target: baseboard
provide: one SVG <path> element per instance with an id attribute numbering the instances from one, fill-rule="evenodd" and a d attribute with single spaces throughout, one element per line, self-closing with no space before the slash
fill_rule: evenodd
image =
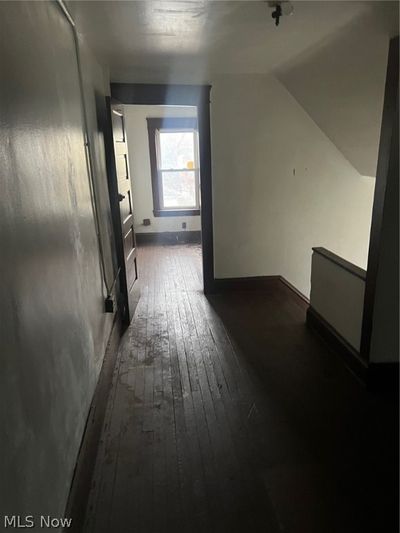
<path id="1" fill-rule="evenodd" d="M 88 416 L 79 451 L 65 513 L 65 517 L 72 519 L 71 526 L 65 531 L 78 533 L 82 531 L 96 459 L 98 447 L 105 415 L 109 393 L 111 386 L 118 348 L 123 328 L 121 319 L 118 312 L 115 317 L 105 353 L 102 366 Z"/>
<path id="2" fill-rule="evenodd" d="M 308 305 L 310 304 L 310 300 L 293 285 L 282 276 L 279 276 L 281 282 L 285 285 L 299 297 L 302 301 Z"/>
<path id="3" fill-rule="evenodd" d="M 280 276 L 256 276 L 254 277 L 226 278 L 218 278 L 214 280 L 214 292 L 245 291 L 250 290 L 255 291 L 259 290 L 261 291 L 275 286 L 280 280 Z"/>
<path id="4" fill-rule="evenodd" d="M 149 244 L 161 244 L 165 245 L 190 243 L 197 244 L 201 244 L 201 231 L 179 231 L 175 232 L 166 232 L 136 233 L 136 241 L 138 245 Z"/>
<path id="5" fill-rule="evenodd" d="M 363 361 L 358 353 L 316 310 L 310 306 L 307 311 L 307 324 L 310 328 L 318 333 L 333 350 L 341 356 L 348 367 L 361 379 L 366 382 L 367 378 L 368 367 L 367 363 Z"/>
<path id="6" fill-rule="evenodd" d="M 301 299 L 302 303 L 309 305 L 309 299 L 304 295 L 295 287 L 282 276 L 278 275 L 273 275 L 269 276 L 257 276 L 251 277 L 229 278 L 218 278 L 214 280 L 214 292 L 242 291 L 245 290 L 263 291 L 277 285 L 277 283 L 282 283 L 287 288 L 291 290 L 297 297 Z"/>

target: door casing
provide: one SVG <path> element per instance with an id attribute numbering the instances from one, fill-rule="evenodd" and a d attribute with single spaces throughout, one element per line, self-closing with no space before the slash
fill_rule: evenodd
<path id="1" fill-rule="evenodd" d="M 203 269 L 203 285 L 205 295 L 214 292 L 214 259 L 213 236 L 212 201 L 211 143 L 210 128 L 210 85 L 176 85 L 154 84 L 111 83 L 111 96 L 123 104 L 144 105 L 178 105 L 193 106 L 197 108 L 197 113 L 199 140 L 199 148 L 201 180 L 200 181 L 201 203 L 202 255 Z"/>

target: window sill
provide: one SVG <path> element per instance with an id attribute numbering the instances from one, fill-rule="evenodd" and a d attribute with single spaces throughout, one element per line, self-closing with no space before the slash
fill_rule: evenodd
<path id="1" fill-rule="evenodd" d="M 200 210 L 198 209 L 168 209 L 164 210 L 153 210 L 153 213 L 155 217 L 167 217 L 188 216 L 199 216 L 200 214 Z"/>

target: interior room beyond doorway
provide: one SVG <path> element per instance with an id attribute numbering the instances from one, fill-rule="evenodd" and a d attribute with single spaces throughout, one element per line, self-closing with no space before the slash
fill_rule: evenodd
<path id="1" fill-rule="evenodd" d="M 130 167 L 134 192 L 135 229 L 139 245 L 150 242 L 169 244 L 180 242 L 200 242 L 200 175 L 196 108 L 179 106 L 139 105 L 127 105 L 125 108 Z"/>
<path id="2" fill-rule="evenodd" d="M 196 248 L 197 253 L 201 253 L 201 214 L 199 147 L 196 106 L 126 105 L 124 110 L 129 154 L 129 161 L 133 191 L 134 221 L 140 269 L 141 265 L 141 249 L 145 246 L 171 246 L 178 245 Z"/>

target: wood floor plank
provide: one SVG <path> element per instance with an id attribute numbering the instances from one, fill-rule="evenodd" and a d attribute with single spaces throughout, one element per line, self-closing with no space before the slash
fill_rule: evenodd
<path id="1" fill-rule="evenodd" d="M 379 523 L 380 510 L 389 508 L 383 491 L 376 489 L 393 479 L 394 436 L 390 429 L 391 405 L 367 394 L 335 360 L 320 340 L 315 338 L 304 326 L 304 307 L 290 290 L 278 284 L 265 292 L 251 291 L 205 297 L 202 291 L 201 249 L 198 245 L 145 246 L 138 249 L 141 296 L 134 318 L 121 343 L 114 372 L 83 531 L 93 533 L 305 533 L 371 533 L 375 531 L 394 533 L 392 523 Z M 368 496 L 353 489 L 360 486 L 368 487 Z M 369 464 L 369 479 L 363 464 Z"/>

